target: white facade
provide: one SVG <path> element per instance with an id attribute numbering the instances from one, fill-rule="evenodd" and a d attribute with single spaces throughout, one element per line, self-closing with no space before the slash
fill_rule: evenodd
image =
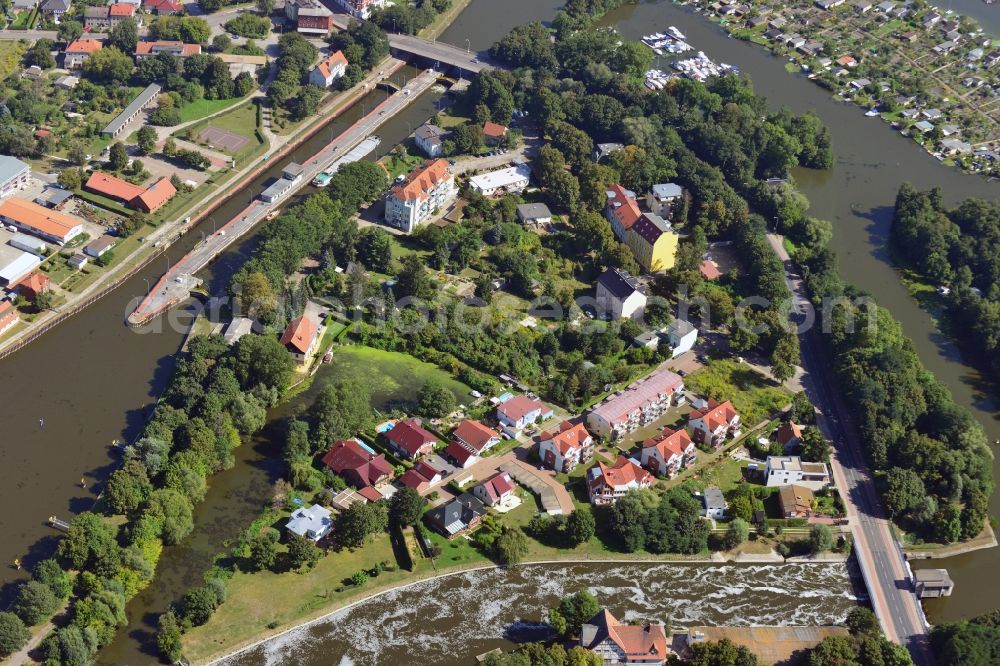
<path id="1" fill-rule="evenodd" d="M 596 296 L 597 306 L 600 312 L 615 320 L 624 318 L 639 319 L 643 314 L 647 299 L 645 294 L 637 290 L 633 291 L 623 298 L 611 292 L 602 281 L 597 283 Z"/>
<path id="2" fill-rule="evenodd" d="M 683 189 L 678 185 L 671 183 L 654 184 L 650 189 L 646 196 L 647 207 L 655 214 L 667 220 L 672 218 L 674 204 L 683 196 Z"/>
<path id="3" fill-rule="evenodd" d="M 805 462 L 796 456 L 769 456 L 766 461 L 765 470 L 766 487 L 778 487 L 793 484 L 801 485 L 814 490 L 823 488 L 830 484 L 829 472 L 826 464 Z"/>
<path id="4" fill-rule="evenodd" d="M 10 156 L 0 155 L 0 197 L 5 197 L 10 195 L 26 186 L 30 180 L 31 173 L 29 165 L 18 159 Z"/>
<path id="5" fill-rule="evenodd" d="M 330 510 L 315 504 L 308 509 L 300 508 L 293 512 L 285 527 L 289 532 L 316 542 L 328 534 L 334 528 Z"/>
<path id="6" fill-rule="evenodd" d="M 516 166 L 486 173 L 470 178 L 469 185 L 472 190 L 486 197 L 502 194 L 520 193 L 526 189 L 530 181 L 530 168 L 526 165 L 516 165 Z"/>
<path id="7" fill-rule="evenodd" d="M 389 0 L 335 0 L 333 1 L 345 11 L 358 18 L 366 20 L 370 18 L 372 9 L 384 8 L 389 4 Z"/>
<path id="8" fill-rule="evenodd" d="M 666 333 L 668 343 L 672 350 L 672 357 L 674 358 L 692 349 L 698 338 L 698 329 L 685 320 L 678 320 L 674 319 L 668 327 Z"/>
<path id="9" fill-rule="evenodd" d="M 407 233 L 412 233 L 415 228 L 446 207 L 455 199 L 458 193 L 453 175 L 446 171 L 443 180 L 437 184 L 429 183 L 417 192 L 404 188 L 393 188 L 386 199 L 384 218 L 387 224 L 400 229 Z"/>

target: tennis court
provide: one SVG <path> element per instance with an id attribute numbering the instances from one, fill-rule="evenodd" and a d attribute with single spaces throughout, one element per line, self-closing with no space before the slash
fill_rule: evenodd
<path id="1" fill-rule="evenodd" d="M 215 127 L 210 125 L 199 132 L 198 139 L 210 147 L 226 151 L 230 153 L 235 153 L 248 143 L 248 139 L 232 132 Z"/>

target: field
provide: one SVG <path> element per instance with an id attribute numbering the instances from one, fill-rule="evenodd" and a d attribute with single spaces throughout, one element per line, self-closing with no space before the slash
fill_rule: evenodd
<path id="1" fill-rule="evenodd" d="M 24 51 L 24 46 L 17 41 L 8 40 L 0 41 L 0 78 L 5 78 L 13 72 L 19 66 L 21 57 Z"/>
<path id="2" fill-rule="evenodd" d="M 232 99 L 213 100 L 203 99 L 199 99 L 180 108 L 179 111 L 181 122 L 190 122 L 238 104 L 244 98 L 236 98 Z M 251 127 L 255 126 L 255 123 L 251 122 Z"/>
<path id="3" fill-rule="evenodd" d="M 381 410 L 413 402 L 421 386 L 428 380 L 435 380 L 452 391 L 458 401 L 465 402 L 469 400 L 469 387 L 453 378 L 448 372 L 403 353 L 384 351 L 368 347 L 351 345 L 335 348 L 331 363 L 318 374 L 312 390 L 317 389 L 334 380 L 353 385 L 364 386 L 372 393 L 372 405 Z"/>
<path id="4" fill-rule="evenodd" d="M 734 407 L 741 415 L 742 422 L 749 428 L 784 408 L 790 402 L 791 394 L 786 390 L 776 385 L 763 375 L 751 368 L 729 359 L 716 359 L 710 361 L 702 368 L 685 378 L 685 386 L 694 393 L 717 401 L 731 400 Z"/>
<path id="5" fill-rule="evenodd" d="M 220 129 L 246 139 L 247 143 L 235 152 L 229 152 L 218 146 L 215 149 L 228 154 L 242 161 L 262 150 L 262 144 L 257 135 L 257 109 L 255 104 L 247 103 L 235 107 L 227 112 L 195 124 L 177 132 L 176 135 L 196 143 L 200 143 L 197 138 L 200 132 L 209 126 Z M 219 101 L 200 100 L 182 109 L 182 116 L 184 110 L 201 103 L 214 104 Z M 190 118 L 193 119 L 213 112 L 211 109 Z M 228 103 L 234 103 L 234 100 L 222 100 Z M 224 104 L 218 108 L 225 108 Z"/>

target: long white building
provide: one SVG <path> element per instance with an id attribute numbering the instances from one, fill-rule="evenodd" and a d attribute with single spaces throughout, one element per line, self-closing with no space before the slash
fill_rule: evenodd
<path id="1" fill-rule="evenodd" d="M 454 176 L 448 169 L 448 163 L 445 159 L 428 160 L 418 169 L 410 173 L 405 181 L 391 189 L 386 199 L 384 218 L 387 224 L 410 233 L 419 225 L 443 210 L 454 200 L 458 193 Z"/>

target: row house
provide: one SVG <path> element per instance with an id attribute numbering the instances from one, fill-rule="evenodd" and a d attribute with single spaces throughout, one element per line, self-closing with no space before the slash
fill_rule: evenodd
<path id="1" fill-rule="evenodd" d="M 654 372 L 611 397 L 593 409 L 587 416 L 588 429 L 597 436 L 615 440 L 634 430 L 658 419 L 666 409 L 682 400 L 681 393 L 684 388 L 682 377 L 664 368 Z"/>
<path id="2" fill-rule="evenodd" d="M 545 432 L 541 434 L 539 445 L 539 457 L 546 468 L 565 473 L 569 473 L 579 464 L 590 460 L 593 454 L 594 446 L 593 438 L 581 421 L 574 422 L 568 420 L 562 422 L 555 432 Z"/>
<path id="3" fill-rule="evenodd" d="M 694 442 L 686 430 L 682 429 L 674 431 L 669 428 L 665 428 L 660 433 L 643 441 L 640 456 L 640 461 L 643 466 L 658 474 L 669 478 L 674 476 L 681 468 L 692 465 L 696 458 L 696 448 Z"/>
<path id="4" fill-rule="evenodd" d="M 705 403 L 704 407 L 693 410 L 689 416 L 689 426 L 695 439 L 714 448 L 721 446 L 728 439 L 740 436 L 740 416 L 733 407 L 730 401 L 720 403 L 710 400 Z"/>
<path id="5" fill-rule="evenodd" d="M 605 217 L 610 223 L 615 236 L 619 241 L 624 242 L 628 231 L 642 215 L 635 193 L 617 184 L 610 187 L 606 192 Z"/>
<path id="6" fill-rule="evenodd" d="M 454 175 L 450 173 L 448 162 L 442 158 L 425 162 L 421 167 L 410 173 L 404 182 L 393 187 L 386 199 L 385 214 L 386 223 L 410 234 L 417 226 L 426 221 L 438 211 L 449 205 L 457 195 Z"/>
<path id="7" fill-rule="evenodd" d="M 609 466 L 600 461 L 588 470 L 586 477 L 588 493 L 591 503 L 596 506 L 609 505 L 614 503 L 631 490 L 637 490 L 650 487 L 654 478 L 634 460 L 620 455 L 614 464 Z"/>

